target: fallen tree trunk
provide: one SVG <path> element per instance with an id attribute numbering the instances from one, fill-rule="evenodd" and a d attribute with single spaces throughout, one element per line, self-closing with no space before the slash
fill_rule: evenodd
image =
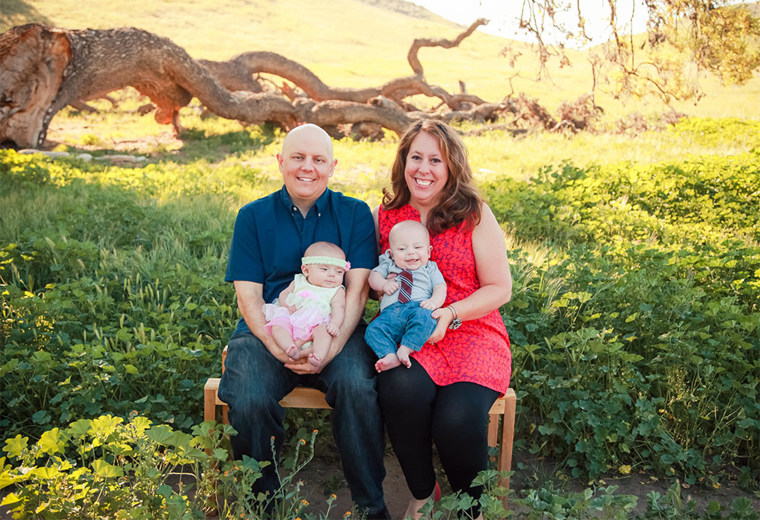
<path id="1" fill-rule="evenodd" d="M 54 114 L 70 103 L 103 96 L 112 91 L 131 86 L 150 98 L 157 107 L 155 117 L 158 122 L 178 125 L 177 116 L 180 108 L 187 105 L 194 96 L 220 116 L 252 123 L 271 121 L 290 127 L 296 123 L 293 106 L 277 95 L 245 92 L 231 92 L 220 85 L 208 69 L 189 57 L 185 51 L 167 39 L 138 29 L 126 29 L 69 31 L 55 30 L 36 23 L 11 29 L 0 37 L 0 87 L 3 93 L 3 105 L 0 109 L 0 142 L 12 142 L 21 147 L 39 147 L 43 144 L 48 126 Z M 30 81 L 35 86 L 36 96 L 28 95 Z"/>
<path id="2" fill-rule="evenodd" d="M 438 46 L 448 48 L 456 46 L 487 20 L 479 19 L 455 39 L 418 39 L 413 42 L 407 57 L 415 75 L 391 80 L 380 87 L 359 89 L 330 87 L 304 66 L 273 52 L 246 52 L 226 62 L 193 59 L 181 48 L 168 39 L 136 28 L 71 30 L 55 29 L 37 23 L 15 27 L 0 36 L 0 147 L 42 148 L 52 116 L 68 105 L 83 106 L 84 101 L 106 96 L 109 92 L 130 86 L 149 98 L 155 108 L 154 118 L 161 124 L 173 124 L 176 134 L 180 132 L 179 111 L 195 97 L 210 111 L 222 117 L 248 123 L 270 122 L 287 129 L 304 122 L 331 127 L 361 127 L 362 135 L 381 132 L 382 127 L 399 134 L 415 119 L 433 117 L 455 120 L 495 121 L 509 104 L 490 104 L 467 93 L 452 94 L 437 86 L 427 83 L 417 53 L 421 47 Z M 441 99 L 441 104 L 435 112 L 421 112 L 404 99 L 415 94 Z M 266 92 L 254 75 L 272 74 L 292 83 L 293 88 L 286 83 L 276 92 Z"/>

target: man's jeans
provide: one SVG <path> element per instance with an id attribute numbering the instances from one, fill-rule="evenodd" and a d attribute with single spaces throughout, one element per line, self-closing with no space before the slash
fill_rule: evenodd
<path id="1" fill-rule="evenodd" d="M 431 317 L 432 311 L 421 307 L 418 301 L 410 301 L 405 303 L 396 302 L 384 308 L 376 318 L 368 326 L 365 339 L 377 356 L 381 358 L 388 354 L 396 352 L 398 345 L 403 345 L 415 351 L 419 351 L 425 343 L 437 325 L 437 320 Z"/>
<path id="2" fill-rule="evenodd" d="M 297 385 L 312 386 L 325 392 L 327 403 L 334 409 L 331 413 L 331 425 L 353 501 L 360 507 L 374 513 L 384 509 L 382 484 L 385 474 L 383 459 L 385 448 L 384 427 L 377 397 L 374 357 L 364 341 L 365 324 L 361 321 L 342 351 L 318 374 L 298 375 L 286 368 L 266 348 L 257 337 L 250 334 L 238 334 L 229 340 L 225 368 L 219 388 L 219 398 L 229 405 L 229 421 L 238 433 L 231 441 L 235 459 L 247 455 L 259 461 L 272 461 L 271 436 L 278 454 L 284 438 L 284 410 L 278 402 Z M 263 476 L 254 485 L 254 492 L 273 491 L 280 487 L 277 477 L 271 465 L 263 469 Z"/>

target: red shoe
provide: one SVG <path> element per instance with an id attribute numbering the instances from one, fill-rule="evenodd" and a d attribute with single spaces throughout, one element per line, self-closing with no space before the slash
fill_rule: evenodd
<path id="1" fill-rule="evenodd" d="M 433 504 L 437 503 L 441 497 L 441 490 L 440 486 L 436 480 L 434 489 L 432 494 Z M 430 511 L 431 515 L 435 510 L 433 506 Z M 420 514 L 418 510 L 413 516 Z M 407 515 L 403 518 L 409 518 Z M 424 518 L 429 518 L 429 516 L 425 516 Z M 429 497 L 426 501 L 430 501 Z M 426 506 L 424 503 L 423 505 L 425 508 Z M 422 507 L 419 508 L 422 509 Z"/>

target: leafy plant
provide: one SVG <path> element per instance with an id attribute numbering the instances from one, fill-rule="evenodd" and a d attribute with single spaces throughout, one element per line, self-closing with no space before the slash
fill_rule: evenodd
<path id="1" fill-rule="evenodd" d="M 260 469 L 267 465 L 246 457 L 241 461 L 228 461 L 228 450 L 223 447 L 226 437 L 235 431 L 229 426 L 206 422 L 194 427 L 192 434 L 176 431 L 166 425 L 154 425 L 147 418 L 133 414 L 128 421 L 108 415 L 75 421 L 67 427 L 47 430 L 36 443 L 30 444 L 28 438 L 19 435 L 5 441 L 5 451 L 15 467 L 0 459 L 0 489 L 10 486 L 14 489 L 4 497 L 2 504 L 19 517 L 31 516 L 52 519 L 84 518 L 175 519 L 205 518 L 213 510 L 222 518 L 261 518 L 267 513 L 283 519 L 308 518 L 308 502 L 299 495 L 301 483 L 295 480 L 299 471 L 312 459 L 316 431 L 312 434 L 310 443 L 301 438 L 297 443 L 293 461 L 284 474 L 278 467 L 282 485 L 273 495 L 253 495 L 250 485 L 261 476 Z M 307 457 L 300 457 L 301 447 L 309 445 Z M 335 495 L 328 499 L 327 519 Z"/>

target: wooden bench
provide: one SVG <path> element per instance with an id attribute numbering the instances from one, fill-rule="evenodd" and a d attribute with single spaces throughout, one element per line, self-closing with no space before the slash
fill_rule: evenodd
<path id="1" fill-rule="evenodd" d="M 490 411 L 490 420 L 488 430 L 488 446 L 497 448 L 496 464 L 498 471 L 510 472 L 511 468 L 516 408 L 516 396 L 514 390 L 509 388 L 504 396 L 496 400 Z M 286 408 L 319 409 L 330 409 L 325 399 L 324 393 L 317 389 L 308 387 L 297 387 L 280 401 L 280 405 Z M 222 422 L 229 424 L 227 415 L 228 407 L 218 396 L 218 390 L 220 378 L 209 378 L 204 387 L 204 420 L 217 420 L 217 413 L 221 407 Z M 222 372 L 226 361 L 227 348 L 225 347 L 222 356 Z M 509 477 L 501 482 L 508 489 L 509 487 Z"/>

